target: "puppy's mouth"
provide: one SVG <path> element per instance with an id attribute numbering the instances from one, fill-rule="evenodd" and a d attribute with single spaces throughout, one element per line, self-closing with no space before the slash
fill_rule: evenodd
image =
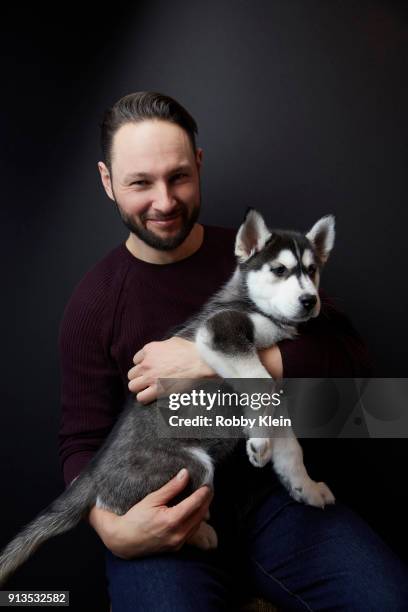
<path id="1" fill-rule="evenodd" d="M 293 318 L 293 321 L 298 323 L 305 322 L 311 319 L 318 317 L 320 312 L 320 304 L 319 306 L 314 308 L 309 312 L 305 312 Z"/>
<path id="2" fill-rule="evenodd" d="M 285 324 L 290 325 L 297 325 L 308 321 L 313 318 L 315 318 L 319 315 L 320 311 L 320 306 L 315 308 L 309 312 L 305 312 L 292 316 L 287 316 L 283 313 L 279 313 L 273 316 L 278 320 Z"/>

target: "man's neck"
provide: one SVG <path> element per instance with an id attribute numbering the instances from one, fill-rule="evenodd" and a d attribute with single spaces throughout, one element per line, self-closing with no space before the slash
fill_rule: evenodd
<path id="1" fill-rule="evenodd" d="M 135 234 L 131 233 L 125 243 L 127 248 L 134 257 L 146 262 L 160 265 L 172 263 L 187 258 L 197 251 L 202 245 L 204 234 L 204 229 L 202 225 L 196 223 L 188 236 L 180 246 L 173 250 L 169 251 L 162 251 L 149 246 L 138 238 Z"/>

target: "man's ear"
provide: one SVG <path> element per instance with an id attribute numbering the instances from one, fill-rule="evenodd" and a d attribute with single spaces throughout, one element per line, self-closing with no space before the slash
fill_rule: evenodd
<path id="1" fill-rule="evenodd" d="M 199 173 L 200 172 L 202 164 L 203 158 L 203 149 L 201 148 L 197 148 L 196 151 L 196 162 Z"/>
<path id="2" fill-rule="evenodd" d="M 104 162 L 100 161 L 98 163 L 98 167 L 101 178 L 102 183 L 106 193 L 111 200 L 115 201 L 112 189 L 110 173 L 107 167 Z"/>
<path id="3" fill-rule="evenodd" d="M 306 236 L 313 245 L 322 263 L 326 263 L 326 262 L 333 247 L 335 238 L 335 217 L 332 215 L 326 215 L 319 220 L 315 224 L 306 235 Z"/>
<path id="4" fill-rule="evenodd" d="M 255 253 L 260 251 L 265 245 L 267 241 L 272 235 L 268 229 L 261 214 L 254 209 L 249 209 L 243 223 L 238 231 L 235 244 L 235 254 L 241 263 L 245 262 L 248 259 Z"/>

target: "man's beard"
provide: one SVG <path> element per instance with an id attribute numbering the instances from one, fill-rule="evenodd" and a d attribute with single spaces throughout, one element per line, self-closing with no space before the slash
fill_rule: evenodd
<path id="1" fill-rule="evenodd" d="M 167 251 L 174 250 L 182 244 L 188 236 L 193 228 L 199 216 L 200 208 L 200 204 L 196 203 L 190 213 L 187 207 L 183 202 L 171 215 L 154 216 L 155 220 L 163 221 L 173 218 L 175 214 L 179 214 L 181 218 L 181 226 L 178 232 L 174 235 L 167 237 L 162 237 L 147 229 L 144 222 L 150 218 L 147 213 L 140 215 L 138 223 L 122 211 L 115 198 L 115 203 L 119 214 L 126 228 L 135 235 L 142 241 L 149 246 L 160 251 Z"/>

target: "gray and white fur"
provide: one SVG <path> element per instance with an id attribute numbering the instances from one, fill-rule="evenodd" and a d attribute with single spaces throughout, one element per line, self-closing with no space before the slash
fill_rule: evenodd
<path id="1" fill-rule="evenodd" d="M 318 315 L 320 310 L 318 290 L 320 272 L 334 244 L 334 218 L 329 215 L 319 220 L 306 235 L 295 232 L 278 230 L 270 231 L 259 213 L 251 208 L 237 234 L 235 248 L 237 267 L 232 277 L 197 314 L 175 333 L 187 339 L 194 340 L 203 359 L 223 378 L 271 378 L 258 357 L 257 349 L 271 346 L 283 339 L 294 338 L 298 324 Z M 188 468 L 190 479 L 183 498 L 204 484 L 212 486 L 214 468 L 236 445 L 237 439 L 188 440 L 158 438 L 156 432 L 156 411 L 150 406 L 142 406 L 131 397 L 104 444 L 83 471 L 64 492 L 19 533 L 4 549 L 0 557 L 0 585 L 44 542 L 75 527 L 94 505 L 122 515 L 148 494 L 164 485 L 183 468 Z M 319 507 L 335 501 L 327 485 L 310 480 L 303 462 L 302 450 L 291 429 L 285 428 L 280 438 L 250 438 L 247 442 L 247 456 L 253 465 L 261 467 L 270 461 L 287 490 L 296 500 Z M 217 543 L 216 531 L 204 521 L 190 543 L 205 549 L 215 547 Z"/>

